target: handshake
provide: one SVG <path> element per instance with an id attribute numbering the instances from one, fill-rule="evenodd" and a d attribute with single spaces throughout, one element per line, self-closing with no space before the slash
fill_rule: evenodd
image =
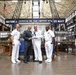
<path id="1" fill-rule="evenodd" d="M 30 38 L 28 39 L 30 40 L 34 39 L 38 39 L 38 38 L 34 36 Z"/>

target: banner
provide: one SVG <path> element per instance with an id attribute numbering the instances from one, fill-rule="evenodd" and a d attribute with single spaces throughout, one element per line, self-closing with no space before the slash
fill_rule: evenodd
<path id="1" fill-rule="evenodd" d="M 64 24 L 65 22 L 65 18 L 60 18 L 56 19 L 48 18 L 49 19 L 45 18 L 35 19 L 28 18 L 30 19 L 5 19 L 5 23 L 8 24 L 21 23 L 45 23 L 58 24 Z"/>

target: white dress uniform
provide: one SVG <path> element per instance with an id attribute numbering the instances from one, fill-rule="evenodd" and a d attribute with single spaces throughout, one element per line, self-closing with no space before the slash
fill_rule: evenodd
<path id="1" fill-rule="evenodd" d="M 54 32 L 50 30 L 49 30 L 44 33 L 45 43 L 45 48 L 47 59 L 46 61 L 49 62 L 53 61 L 52 60 L 53 47 L 53 44 L 51 44 L 52 42 L 52 38 L 55 37 Z"/>
<path id="2" fill-rule="evenodd" d="M 14 30 L 13 30 L 11 34 L 14 38 L 13 42 L 14 40 L 14 44 L 12 48 L 12 55 L 11 60 L 14 64 L 16 61 L 19 62 L 18 57 L 19 57 L 19 53 L 20 41 L 19 40 L 20 36 L 20 32 L 16 29 Z"/>
<path id="3" fill-rule="evenodd" d="M 36 37 L 38 39 L 33 39 L 32 41 L 34 50 L 35 60 L 35 61 L 39 60 L 37 61 L 42 61 L 42 57 L 41 46 L 41 37 L 42 39 L 41 31 L 39 30 L 37 31 L 35 31 L 34 34 L 33 38 Z"/>

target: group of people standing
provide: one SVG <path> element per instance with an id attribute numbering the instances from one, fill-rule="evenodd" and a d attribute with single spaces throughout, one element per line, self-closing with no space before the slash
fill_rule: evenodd
<path id="1" fill-rule="evenodd" d="M 39 30 L 37 25 L 34 25 L 34 31 L 32 32 L 31 30 L 32 26 L 30 25 L 28 25 L 28 29 L 23 32 L 24 46 L 25 46 L 24 55 L 24 63 L 28 63 L 30 60 L 30 55 L 32 47 L 33 45 L 34 53 L 34 61 L 37 62 L 42 63 L 42 59 L 41 44 L 41 38 L 45 39 L 45 48 L 47 60 L 46 58 L 45 62 L 51 62 L 52 60 L 53 46 L 53 41 L 55 36 L 53 31 L 51 30 L 50 29 L 49 25 L 47 25 L 45 29 L 47 30 L 44 32 L 44 35 L 41 34 L 43 33 Z M 18 58 L 19 56 L 19 52 L 20 40 L 19 42 L 20 35 L 19 28 L 20 28 L 19 24 L 16 24 L 16 29 L 13 30 L 11 34 L 12 46 L 12 55 L 11 59 L 12 63 L 17 63 L 18 62 L 19 64 L 20 60 Z"/>

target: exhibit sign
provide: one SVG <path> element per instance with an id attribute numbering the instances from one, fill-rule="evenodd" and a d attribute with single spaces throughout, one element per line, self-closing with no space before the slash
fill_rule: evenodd
<path id="1" fill-rule="evenodd" d="M 5 19 L 5 24 L 9 24 L 20 23 L 50 23 L 63 24 L 65 23 L 65 18 L 56 18 L 58 19 L 54 18 L 56 19 L 48 18 L 40 18 L 36 19 L 38 18 L 34 19 L 30 18 L 26 19 L 27 18 L 23 19 Z"/>

